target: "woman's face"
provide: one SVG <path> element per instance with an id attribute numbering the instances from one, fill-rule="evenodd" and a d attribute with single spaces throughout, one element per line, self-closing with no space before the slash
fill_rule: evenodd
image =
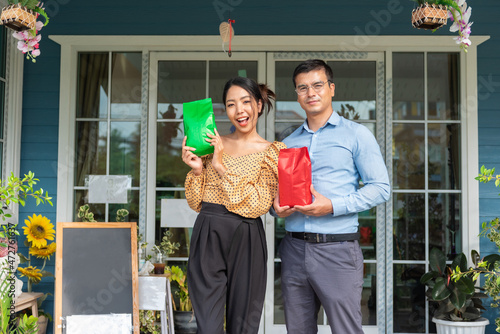
<path id="1" fill-rule="evenodd" d="M 257 102 L 245 89 L 235 85 L 228 89 L 225 104 L 227 115 L 229 119 L 235 127 L 237 131 L 247 133 L 255 130 L 260 111 L 262 108 L 262 101 Z"/>

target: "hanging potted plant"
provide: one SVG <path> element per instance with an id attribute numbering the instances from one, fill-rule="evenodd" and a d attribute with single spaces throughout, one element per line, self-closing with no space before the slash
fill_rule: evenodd
<path id="1" fill-rule="evenodd" d="M 446 255 L 439 249 L 433 248 L 430 253 L 430 258 L 429 263 L 431 270 L 423 275 L 420 280 L 422 284 L 425 284 L 428 288 L 426 295 L 430 301 L 430 305 L 435 307 L 432 321 L 436 324 L 437 334 L 446 334 L 458 333 L 467 334 L 484 334 L 485 328 L 489 323 L 488 319 L 482 318 L 481 313 L 485 309 L 482 304 L 482 299 L 488 297 L 483 293 L 476 290 L 480 289 L 474 286 L 478 276 L 473 274 L 465 274 L 458 277 L 452 278 L 456 269 L 459 268 L 461 272 L 466 272 L 468 268 L 466 256 L 462 253 L 457 255 L 450 266 L 446 264 Z"/>
<path id="2" fill-rule="evenodd" d="M 467 52 L 467 47 L 471 45 L 470 37 L 472 21 L 470 24 L 471 7 L 467 7 L 465 0 L 412 0 L 418 4 L 417 8 L 413 9 L 412 14 L 412 26 L 415 28 L 426 29 L 434 31 L 447 23 L 448 18 L 454 22 L 450 27 L 450 32 L 458 32 L 458 36 L 454 38 L 457 44 L 466 52 Z"/>
<path id="3" fill-rule="evenodd" d="M 0 23 L 14 30 L 13 37 L 19 40 L 17 47 L 27 58 L 32 60 L 32 62 L 36 62 L 35 58 L 40 55 L 39 43 L 41 39 L 41 35 L 39 33 L 43 26 L 47 25 L 49 21 L 48 16 L 45 11 L 42 3 L 37 0 L 8 0 L 10 4 L 3 9 L 0 18 Z M 37 19 L 39 15 L 43 16 L 45 22 L 39 21 Z"/>
<path id="4" fill-rule="evenodd" d="M 3 8 L 0 18 L 2 24 L 16 31 L 32 30 L 35 29 L 36 20 L 39 15 L 42 15 L 45 19 L 45 25 L 48 23 L 49 19 L 43 7 L 43 4 L 36 0 L 8 0 L 9 5 Z"/>

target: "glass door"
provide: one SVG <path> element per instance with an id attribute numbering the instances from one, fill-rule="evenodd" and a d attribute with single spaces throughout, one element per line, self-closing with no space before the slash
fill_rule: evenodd
<path id="1" fill-rule="evenodd" d="M 236 53 L 230 58 L 222 52 L 152 52 L 150 55 L 149 76 L 148 169 L 146 242 L 151 246 L 161 240 L 167 227 L 173 233 L 171 241 L 180 243 L 180 249 L 169 257 L 169 264 L 185 265 L 188 257 L 191 230 L 196 214 L 189 208 L 185 199 L 184 180 L 190 168 L 181 160 L 181 147 L 184 136 L 183 119 L 183 103 L 208 98 L 212 99 L 217 127 L 221 135 L 230 133 L 231 123 L 227 118 L 222 100 L 223 87 L 228 79 L 238 76 L 245 76 L 257 80 L 264 78 L 265 56 L 261 53 Z M 259 131 L 264 137 L 265 120 L 259 123 Z"/>
<path id="2" fill-rule="evenodd" d="M 369 128 L 378 140 L 383 154 L 386 150 L 385 129 L 385 103 L 384 58 L 383 53 L 365 53 L 336 52 L 319 54 L 297 53 L 269 53 L 267 59 L 267 81 L 276 92 L 277 100 L 275 111 L 268 116 L 267 140 L 282 140 L 304 122 L 306 115 L 298 103 L 292 80 L 293 69 L 301 62 L 310 58 L 322 58 L 332 67 L 336 89 L 332 104 L 334 109 L 342 116 L 360 123 Z M 360 213 L 359 218 L 361 237 L 360 241 L 364 257 L 364 286 L 362 296 L 363 330 L 367 333 L 377 333 L 379 328 L 385 328 L 385 297 L 385 204 Z M 285 235 L 284 220 L 267 217 L 268 227 L 266 231 L 269 250 L 267 292 L 265 314 L 265 333 L 286 333 L 283 305 L 281 294 L 281 261 L 278 252 L 279 243 Z M 331 333 L 326 316 L 321 309 L 318 319 L 319 333 Z"/>

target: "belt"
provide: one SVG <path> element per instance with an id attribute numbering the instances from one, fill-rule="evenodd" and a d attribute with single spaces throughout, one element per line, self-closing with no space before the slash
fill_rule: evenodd
<path id="1" fill-rule="evenodd" d="M 334 242 L 347 241 L 352 241 L 359 240 L 360 236 L 359 232 L 355 233 L 339 234 L 321 234 L 317 233 L 295 232 L 288 232 L 287 230 L 286 234 L 294 238 L 303 240 L 307 242 L 316 243 Z"/>

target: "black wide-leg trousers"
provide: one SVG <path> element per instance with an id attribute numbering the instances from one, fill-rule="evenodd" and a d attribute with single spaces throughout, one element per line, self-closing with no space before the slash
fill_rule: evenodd
<path id="1" fill-rule="evenodd" d="M 263 224 L 260 218 L 253 219 L 240 216 L 230 212 L 222 205 L 203 202 L 201 211 L 196 220 L 191 240 L 190 253 L 188 264 L 188 287 L 198 325 L 198 334 L 215 334 L 224 333 L 224 314 L 226 314 L 226 333 L 231 334 L 250 334 L 258 332 L 259 325 L 265 296 L 267 249 Z"/>

